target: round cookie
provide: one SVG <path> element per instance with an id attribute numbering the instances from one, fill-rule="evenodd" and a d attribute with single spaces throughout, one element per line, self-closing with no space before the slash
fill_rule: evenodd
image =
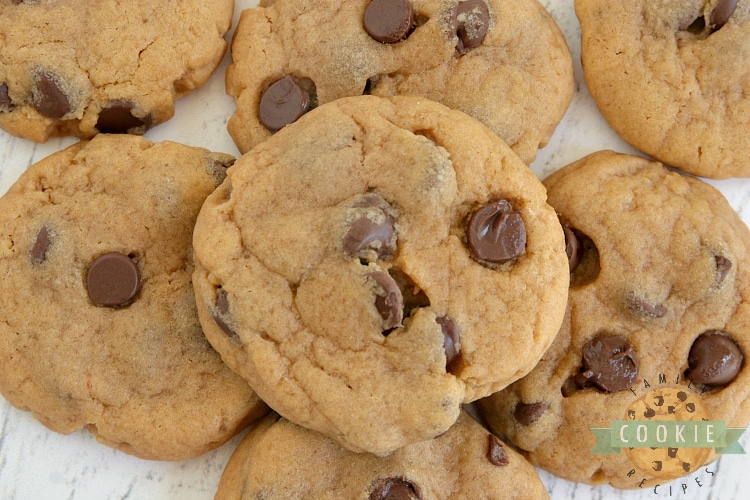
<path id="1" fill-rule="evenodd" d="M 0 124 L 0 128 L 16 136 L 44 143 L 51 136 L 70 135 L 88 139 L 97 133 L 141 133 L 173 117 L 175 100 L 184 96 L 206 81 L 219 64 L 227 48 L 224 36 L 230 27 L 234 6 L 233 0 L 175 0 L 167 2 L 156 0 L 133 0 L 124 4 L 114 0 L 87 1 L 73 0 L 0 0 Z"/>
<path id="2" fill-rule="evenodd" d="M 241 152 L 246 152 L 277 130 L 313 107 L 342 97 L 369 94 L 380 96 L 415 95 L 434 100 L 475 117 L 501 137 L 528 164 L 536 158 L 537 149 L 546 145 L 572 100 L 574 85 L 572 61 L 568 46 L 555 21 L 537 0 L 375 0 L 335 1 L 277 0 L 260 2 L 261 7 L 243 11 L 232 44 L 233 62 L 227 70 L 227 92 L 236 99 L 237 109 L 227 128 Z"/>
<path id="3" fill-rule="evenodd" d="M 197 220 L 194 238 L 196 268 L 193 280 L 202 324 L 209 340 L 233 369 L 240 373 L 272 408 L 299 425 L 322 432 L 351 450 L 385 454 L 406 444 L 427 439 L 446 431 L 458 416 L 461 404 L 491 394 L 527 373 L 547 349 L 562 322 L 569 278 L 562 231 L 539 180 L 500 139 L 471 117 L 422 98 L 358 96 L 320 106 L 243 156 L 229 171 L 226 181 L 208 198 Z"/>
<path id="4" fill-rule="evenodd" d="M 462 414 L 455 425 L 444 434 L 432 440 L 404 447 L 383 458 L 364 453 L 352 453 L 324 436 L 274 416 L 267 417 L 245 437 L 228 462 L 221 479 L 216 496 L 216 500 L 330 498 L 372 500 L 471 499 L 486 498 L 507 499 L 550 498 L 533 467 L 519 454 L 488 432 L 468 415 Z"/>
<path id="5" fill-rule="evenodd" d="M 3 276 L 0 297 L 0 391 L 13 406 L 29 411 L 48 428 L 66 434 L 86 427 L 103 443 L 143 458 L 173 461 L 193 457 L 222 444 L 248 424 L 266 414 L 267 408 L 242 379 L 228 368 L 206 340 L 199 323 L 190 279 L 193 271 L 191 241 L 193 225 L 203 201 L 223 179 L 233 157 L 173 143 L 155 143 L 132 135 L 101 135 L 88 142 L 80 142 L 31 166 L 0 200 L 0 217 L 3 230 L 0 246 L 0 272 Z"/>
<path id="6" fill-rule="evenodd" d="M 719 191 L 697 179 L 671 171 L 658 163 L 638 157 L 599 151 L 558 171 L 544 180 L 552 204 L 565 224 L 572 271 L 567 314 L 556 340 L 530 375 L 477 404 L 492 429 L 526 451 L 532 463 L 566 479 L 589 483 L 608 483 L 618 488 L 642 488 L 663 482 L 668 463 L 652 457 L 699 457 L 679 464 L 681 476 L 693 472 L 707 459 L 692 449 L 681 450 L 640 448 L 607 455 L 592 453 L 597 441 L 591 428 L 608 428 L 617 420 L 695 420 L 691 414 L 726 423 L 726 427 L 745 427 L 750 419 L 750 374 L 745 357 L 750 350 L 750 307 L 750 232 Z M 644 456 L 653 461 L 649 468 L 637 465 Z M 709 460 L 717 458 L 712 449 Z"/>
<path id="7" fill-rule="evenodd" d="M 746 0 L 678 0 L 652 1 L 576 0 L 575 7 L 582 31 L 582 60 L 586 83 L 602 114 L 619 135 L 631 145 L 664 163 L 693 174 L 713 178 L 750 177 L 750 3 Z"/>

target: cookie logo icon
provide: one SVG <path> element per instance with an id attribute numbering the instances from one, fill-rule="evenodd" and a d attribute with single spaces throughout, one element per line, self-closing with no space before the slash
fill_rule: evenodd
<path id="1" fill-rule="evenodd" d="M 698 422 L 710 422 L 710 416 L 697 395 L 686 389 L 669 387 L 654 390 L 632 403 L 628 408 L 625 420 L 631 421 L 633 425 L 621 427 L 621 436 L 636 446 L 623 448 L 626 454 L 635 467 L 652 477 L 669 480 L 679 478 L 696 471 L 709 460 L 711 447 L 695 447 L 703 441 L 710 441 L 714 433 L 712 427 Z M 685 422 L 697 422 L 694 426 Z"/>

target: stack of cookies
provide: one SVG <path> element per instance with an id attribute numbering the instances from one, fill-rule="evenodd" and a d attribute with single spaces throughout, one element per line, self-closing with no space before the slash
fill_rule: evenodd
<path id="1" fill-rule="evenodd" d="M 738 429 L 750 419 L 750 378 L 743 354 L 750 351 L 750 232 L 719 191 L 650 159 L 602 150 L 539 180 L 528 166 L 550 139 L 574 97 L 571 51 L 555 22 L 538 0 L 267 0 L 242 12 L 234 35 L 225 88 L 237 105 L 227 127 L 240 158 L 174 142 L 153 142 L 138 135 L 173 116 L 175 101 L 206 82 L 226 51 L 234 1 L 135 2 L 126 10 L 114 2 L 0 0 L 0 45 L 9 55 L 0 62 L 0 128 L 39 143 L 54 135 L 73 135 L 83 140 L 30 167 L 0 200 L 0 264 L 5 290 L 0 301 L 0 393 L 58 433 L 89 429 L 103 444 L 150 460 L 181 460 L 201 455 L 251 427 L 224 470 L 216 498 L 355 498 L 359 499 L 548 498 L 534 465 L 571 481 L 633 489 L 689 474 L 718 455 L 706 451 L 636 448 L 616 454 L 596 456 L 594 432 L 619 420 L 716 420 Z M 737 134 L 750 132 L 748 78 L 750 5 L 735 1 L 648 2 L 575 1 L 583 30 L 585 79 L 606 120 L 636 148 L 689 173 L 722 177 L 747 174 Z M 738 80 L 716 81 L 701 76 L 717 50 L 738 43 Z M 616 85 L 623 73 L 657 91 L 642 100 L 634 85 Z M 663 43 L 641 46 L 637 31 L 651 30 Z M 100 64 L 114 36 L 124 40 L 108 64 Z M 663 379 L 670 384 L 657 394 L 639 394 Z"/>

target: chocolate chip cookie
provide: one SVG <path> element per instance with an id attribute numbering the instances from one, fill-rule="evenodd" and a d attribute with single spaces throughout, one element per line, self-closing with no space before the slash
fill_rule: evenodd
<path id="1" fill-rule="evenodd" d="M 243 11 L 232 45 L 233 62 L 227 72 L 227 91 L 237 101 L 237 109 L 227 128 L 242 153 L 316 106 L 342 97 L 366 94 L 388 96 L 408 94 L 430 98 L 475 117 L 500 136 L 527 164 L 534 160 L 538 148 L 545 146 L 571 102 L 574 88 L 572 61 L 567 44 L 555 21 L 537 0 L 375 0 L 337 1 L 277 0 L 260 2 L 261 7 Z"/>
<path id="2" fill-rule="evenodd" d="M 455 425 L 446 433 L 432 440 L 404 447 L 384 458 L 364 453 L 352 453 L 321 434 L 303 428 L 275 416 L 269 416 L 246 436 L 228 462 L 218 488 L 216 500 L 331 498 L 372 500 L 471 499 L 485 498 L 506 499 L 543 499 L 549 497 L 534 468 L 519 454 L 488 432 L 466 414 L 462 414 Z"/>
<path id="3" fill-rule="evenodd" d="M 709 420 L 724 421 L 727 427 L 746 427 L 750 418 L 750 374 L 745 357 L 750 350 L 750 310 L 747 305 L 750 294 L 750 232 L 718 190 L 695 178 L 671 171 L 660 164 L 638 157 L 601 151 L 557 171 L 543 181 L 549 192 L 549 202 L 558 211 L 566 232 L 571 275 L 568 308 L 563 326 L 553 345 L 530 375 L 478 404 L 491 427 L 528 452 L 532 463 L 570 480 L 591 483 L 608 483 L 619 488 L 638 488 L 660 481 L 656 469 L 639 469 L 625 451 L 609 455 L 591 454 L 597 440 L 590 428 L 608 428 L 615 420 L 644 420 L 655 416 L 661 406 L 657 393 L 649 410 L 630 414 L 636 402 L 653 391 L 668 390 L 677 393 L 677 401 L 695 397 L 705 409 Z M 664 416 L 679 415 L 679 404 L 664 406 Z M 682 475 L 694 472 L 701 462 L 685 465 Z M 688 414 L 697 409 L 687 404 Z"/>
<path id="4" fill-rule="evenodd" d="M 233 0 L 177 0 L 171 1 L 135 0 L 124 3 L 116 1 L 45 0 L 39 1 L 0 0 L 0 108 L 0 127 L 13 135 L 44 143 L 50 136 L 70 135 L 88 139 L 97 133 L 140 133 L 173 117 L 175 100 L 187 94 L 205 82 L 218 65 L 227 48 L 224 36 L 230 27 L 234 5 Z"/>
<path id="5" fill-rule="evenodd" d="M 268 405 L 296 424 L 323 432 L 351 450 L 385 454 L 407 444 L 431 438 L 447 430 L 457 418 L 462 404 L 498 391 L 530 370 L 549 346 L 563 319 L 569 276 L 562 230 L 541 183 L 521 160 L 491 131 L 466 114 L 422 98 L 358 96 L 321 105 L 246 154 L 229 170 L 227 179 L 207 200 L 198 219 L 194 238 L 196 267 L 194 281 L 200 317 L 208 339 L 232 368 L 245 377 Z"/>
<path id="6" fill-rule="evenodd" d="M 196 456 L 225 442 L 249 423 L 263 416 L 268 409 L 244 382 L 224 364 L 202 334 L 191 284 L 193 270 L 191 240 L 193 225 L 203 201 L 223 179 L 233 157 L 173 143 L 154 143 L 133 135 L 101 135 L 88 142 L 76 144 L 30 167 L 0 200 L 2 292 L 0 296 L 0 391 L 13 406 L 30 411 L 48 428 L 66 434 L 86 427 L 104 444 L 147 459 L 174 460 Z"/>
<path id="7" fill-rule="evenodd" d="M 575 7 L 582 29 L 582 60 L 586 83 L 602 114 L 621 137 L 634 147 L 669 165 L 693 174 L 713 178 L 750 177 L 750 2 L 743 0 L 672 0 L 660 1 L 576 0 Z"/>

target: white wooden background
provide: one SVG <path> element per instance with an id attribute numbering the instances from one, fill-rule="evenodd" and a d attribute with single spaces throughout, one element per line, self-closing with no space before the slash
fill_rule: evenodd
<path id="1" fill-rule="evenodd" d="M 0 500 L 91 499 L 135 498 L 140 499 L 211 499 L 224 466 L 241 436 L 237 437 L 221 448 L 194 460 L 172 463 L 143 461 L 98 444 L 90 434 L 84 431 L 65 436 L 49 432 L 27 413 L 14 409 L 0 397 Z M 634 152 L 615 135 L 599 114 L 585 87 L 580 66 L 580 29 L 573 11 L 573 0 L 542 0 L 567 37 L 576 66 L 576 94 L 572 105 L 548 147 L 541 151 L 532 168 L 540 178 L 571 162 L 600 149 L 612 149 L 622 152 Z M 539 471 L 552 499 L 650 499 L 674 497 L 696 499 L 750 499 L 750 455 L 734 455 L 725 457 L 694 475 L 671 482 L 672 494 L 666 485 L 658 491 L 618 491 L 608 487 L 594 488 L 561 480 Z M 176 116 L 172 120 L 153 129 L 146 136 L 153 140 L 171 140 L 237 155 L 237 151 L 226 131 L 226 123 L 234 108 L 233 100 L 224 94 L 224 74 L 229 58 L 228 53 L 223 64 L 206 85 L 178 103 Z M 54 139 L 42 145 L 14 138 L 0 130 L 0 194 L 4 192 L 28 166 L 74 142 L 70 139 Z M 710 182 L 722 191 L 746 222 L 750 222 L 750 179 Z M 257 6 L 257 0 L 236 0 L 235 25 L 241 10 Z M 746 450 L 750 450 L 750 432 L 746 432 L 741 441 Z"/>

